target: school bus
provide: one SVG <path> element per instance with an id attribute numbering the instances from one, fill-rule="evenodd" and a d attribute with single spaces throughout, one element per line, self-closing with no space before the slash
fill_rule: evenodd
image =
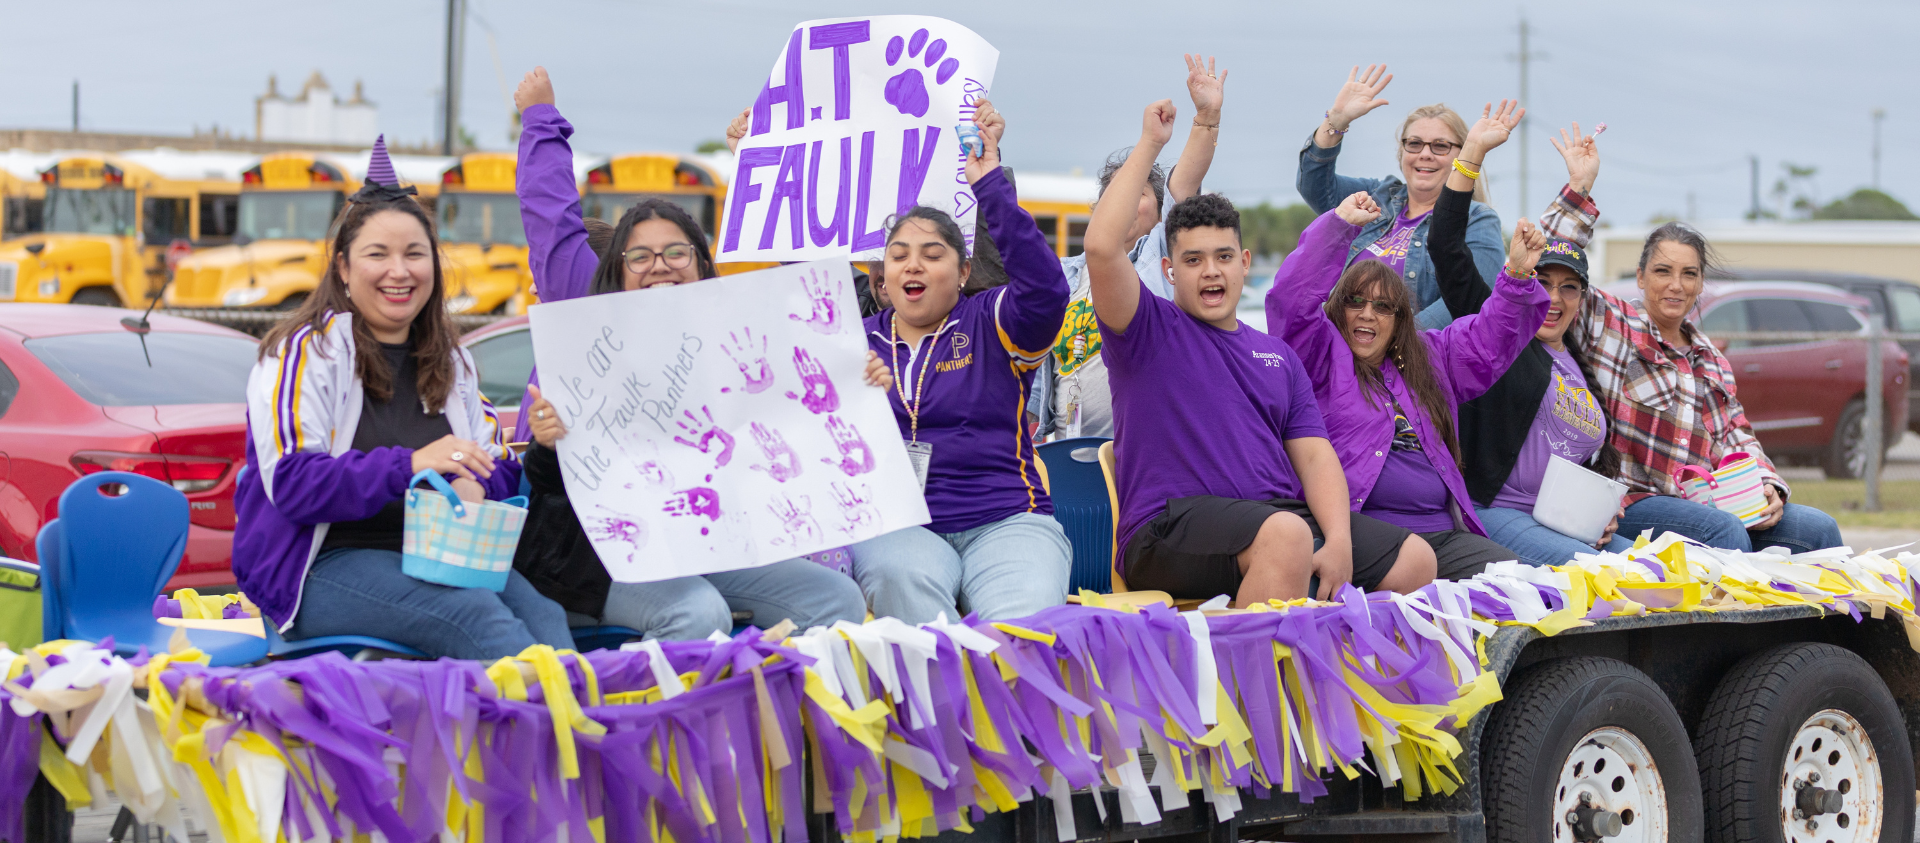
<path id="1" fill-rule="evenodd" d="M 54 155 L 13 150 L 0 153 L 0 241 L 6 240 L 41 231 L 45 191 L 45 186 L 39 179 L 39 172 L 58 160 Z"/>
<path id="2" fill-rule="evenodd" d="M 515 189 L 517 155 L 504 152 L 469 153 L 439 175 L 435 213 L 442 250 L 446 257 L 445 274 L 448 310 L 457 313 L 484 313 L 525 311 L 525 293 L 532 285 L 526 240 Z"/>
<path id="3" fill-rule="evenodd" d="M 195 159 L 174 153 L 147 160 L 167 171 L 163 172 L 125 156 L 86 154 L 64 156 L 38 174 L 44 194 L 40 232 L 27 234 L 0 245 L 0 300 L 143 306 L 162 289 L 167 277 L 166 252 L 175 242 L 193 244 L 219 238 L 218 198 L 238 193 L 238 179 L 215 159 Z"/>
<path id="4" fill-rule="evenodd" d="M 1020 206 L 1032 214 L 1038 226 L 1045 234 L 1049 245 L 1062 258 L 1076 256 L 1084 252 L 1084 238 L 1091 215 L 1092 204 L 1098 195 L 1098 183 L 1094 178 L 1080 175 L 1023 172 L 1016 175 Z"/>
<path id="5" fill-rule="evenodd" d="M 723 219 L 727 188 L 725 159 L 710 156 L 667 153 L 633 153 L 614 157 L 587 170 L 583 198 L 583 214 L 615 224 L 627 209 L 643 199 L 662 198 L 680 205 L 699 223 L 712 248 L 719 221 Z M 771 263 L 719 263 L 717 269 L 723 276 L 776 266 Z"/>

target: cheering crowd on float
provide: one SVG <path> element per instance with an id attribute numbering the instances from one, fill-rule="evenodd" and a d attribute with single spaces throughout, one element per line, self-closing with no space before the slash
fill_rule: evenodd
<path id="1" fill-rule="evenodd" d="M 1672 222 L 1647 238 L 1636 272 L 1640 301 L 1611 296 L 1590 284 L 1586 248 L 1597 219 L 1598 141 L 1575 125 L 1552 142 L 1567 162 L 1568 183 L 1536 220 L 1517 219 L 1507 245 L 1480 173 L 1525 113 L 1520 103 L 1487 104 L 1473 124 L 1439 103 L 1410 110 L 1396 134 L 1401 173 L 1374 180 L 1334 172 L 1350 125 L 1379 107 L 1392 77 L 1382 65 L 1351 72 L 1300 152 L 1298 190 L 1317 214 L 1266 292 L 1267 332 L 1241 322 L 1236 312 L 1252 263 L 1232 201 L 1201 189 L 1223 126 L 1226 74 L 1211 58 L 1186 57 L 1191 117 L 1168 99 L 1146 105 L 1139 139 L 1107 160 L 1082 256 L 1060 259 L 1018 198 L 1008 117 L 982 99 L 971 118 L 980 138 L 963 163 L 984 234 L 971 251 L 958 221 L 935 207 L 903 207 L 886 222 L 883 254 L 864 273 L 865 388 L 884 390 L 932 521 L 852 544 L 848 574 L 800 557 L 743 570 L 645 583 L 613 582 L 571 501 L 555 449 L 568 432 L 534 375 L 515 431 L 503 431 L 448 316 L 435 227 L 377 148 L 365 183 L 336 219 L 321 287 L 266 337 L 248 387 L 248 468 L 240 481 L 234 567 L 241 586 L 285 638 L 371 634 L 438 656 L 494 659 L 539 643 L 570 647 L 569 626 L 619 625 L 650 639 L 698 639 L 729 630 L 738 612 L 766 628 L 788 619 L 801 629 L 867 617 L 1017 619 L 1066 602 L 1073 546 L 1053 512 L 1035 438 L 1112 437 L 1116 584 L 1197 601 L 1225 594 L 1237 604 L 1333 596 L 1344 585 L 1409 594 L 1436 579 L 1465 579 L 1504 559 L 1549 566 L 1669 530 L 1718 548 L 1812 550 L 1841 544 L 1835 520 L 1790 498 L 1746 420 L 1729 362 L 1690 319 L 1715 255 L 1698 231 Z M 654 198 L 629 207 L 609 231 L 582 217 L 567 123 L 545 70 L 535 69 L 514 96 L 522 117 L 517 188 L 536 288 L 546 302 L 700 282 L 718 275 L 708 237 L 681 206 Z M 529 490 L 528 514 L 504 590 L 420 580 L 403 571 L 401 498 L 422 474 L 441 474 L 464 501 L 503 500 Z M 1549 528 L 1540 490 L 1556 459 L 1579 466 L 1628 490 L 1597 541 Z M 1753 521 L 1684 497 L 1677 473 L 1744 452 L 1763 473 L 1766 511 Z M 712 424 L 688 433 L 724 463 L 736 436 Z M 1157 161 L 1179 129 L 1188 138 L 1171 172 Z M 747 132 L 744 112 L 727 133 L 735 143 Z"/>

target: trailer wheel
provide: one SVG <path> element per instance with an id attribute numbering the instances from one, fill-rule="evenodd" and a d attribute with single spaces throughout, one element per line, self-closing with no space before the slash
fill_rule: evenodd
<path id="1" fill-rule="evenodd" d="M 1751 656 L 1732 667 L 1711 696 L 1698 730 L 1697 754 L 1706 797 L 1708 841 L 1837 842 L 1914 840 L 1915 771 L 1905 723 L 1890 692 L 1874 669 L 1856 653 L 1823 643 L 1795 643 Z"/>
<path id="2" fill-rule="evenodd" d="M 1548 660 L 1525 670 L 1507 683 L 1506 699 L 1494 707 L 1484 731 L 1481 776 L 1489 842 L 1534 843 L 1538 841 L 1687 841 L 1699 839 L 1702 819 L 1699 779 L 1683 723 L 1666 697 L 1644 673 L 1620 661 L 1592 656 Z"/>

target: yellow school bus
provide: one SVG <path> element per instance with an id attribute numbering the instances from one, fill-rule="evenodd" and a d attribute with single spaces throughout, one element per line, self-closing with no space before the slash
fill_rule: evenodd
<path id="1" fill-rule="evenodd" d="M 0 241 L 42 231 L 45 185 L 40 181 L 39 172 L 59 160 L 54 155 L 13 150 L 0 153 Z"/>
<path id="2" fill-rule="evenodd" d="M 1089 176 L 1022 172 L 1015 175 L 1020 206 L 1031 214 L 1058 256 L 1064 258 L 1079 255 L 1084 251 L 1084 236 L 1091 217 L 1091 207 L 1098 194 L 1098 182 Z"/>
<path id="3" fill-rule="evenodd" d="M 446 258 L 445 275 L 448 310 L 457 313 L 523 312 L 532 278 L 528 263 L 528 251 L 515 188 L 517 157 L 514 153 L 483 152 L 467 154 L 440 175 L 435 211 L 440 242 Z"/>
<path id="4" fill-rule="evenodd" d="M 110 155 L 73 155 L 61 158 L 38 175 L 44 191 L 40 232 L 23 235 L 0 245 L 0 300 L 143 306 L 163 288 L 167 277 L 166 252 L 174 244 L 203 242 L 203 212 L 211 200 L 238 192 L 238 184 L 221 166 L 188 160 L 175 171 L 164 173 L 125 157 Z M 204 222 L 217 230 L 219 213 L 207 210 Z"/>
<path id="5" fill-rule="evenodd" d="M 238 209 L 238 225 L 231 245 L 199 252 L 179 264 L 165 298 L 169 307 L 295 307 L 316 287 L 324 269 L 324 246 L 331 224 L 361 181 L 340 161 L 309 153 L 278 153 L 260 159 L 242 173 Z"/>
<path id="6" fill-rule="evenodd" d="M 706 156 L 665 153 L 634 153 L 614 157 L 588 170 L 583 191 L 583 211 L 586 216 L 600 218 L 614 225 L 629 207 L 646 198 L 662 198 L 679 205 L 698 221 L 712 249 L 719 223 L 724 217 L 727 184 L 723 161 Z M 723 275 L 740 273 L 778 265 L 776 263 L 721 263 L 716 268 Z"/>

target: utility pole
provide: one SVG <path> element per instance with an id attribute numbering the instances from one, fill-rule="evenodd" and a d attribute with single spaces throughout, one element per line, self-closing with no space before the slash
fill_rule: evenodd
<path id="1" fill-rule="evenodd" d="M 464 54 L 464 36 L 466 13 L 466 0 L 447 0 L 447 9 L 444 81 L 442 95 L 442 155 L 456 155 L 459 142 L 459 126 L 460 80 Z"/>
<path id="2" fill-rule="evenodd" d="M 1519 92 L 1520 104 L 1524 107 L 1531 104 L 1529 88 L 1529 69 L 1532 59 L 1547 59 L 1547 54 L 1530 51 L 1530 25 L 1523 13 L 1519 26 L 1519 53 L 1508 58 L 1518 60 L 1519 72 Z M 1528 207 L 1530 117 L 1523 115 L 1518 127 L 1520 134 L 1519 163 L 1519 213 L 1524 214 Z"/>
<path id="3" fill-rule="evenodd" d="M 71 99 L 71 116 L 72 132 L 77 134 L 80 130 L 80 85 L 77 79 L 72 82 Z M 1876 154 L 1876 174 L 1877 172 L 1877 152 Z"/>
<path id="4" fill-rule="evenodd" d="M 1750 186 L 1751 194 L 1749 220 L 1756 223 L 1761 220 L 1760 189 L 1760 163 L 1757 155 L 1750 155 Z"/>
<path id="5" fill-rule="evenodd" d="M 1881 189 L 1880 167 L 1881 157 L 1881 129 L 1886 113 L 1885 108 L 1875 108 L 1871 113 L 1873 121 L 1872 172 L 1872 186 L 1877 191 Z"/>

